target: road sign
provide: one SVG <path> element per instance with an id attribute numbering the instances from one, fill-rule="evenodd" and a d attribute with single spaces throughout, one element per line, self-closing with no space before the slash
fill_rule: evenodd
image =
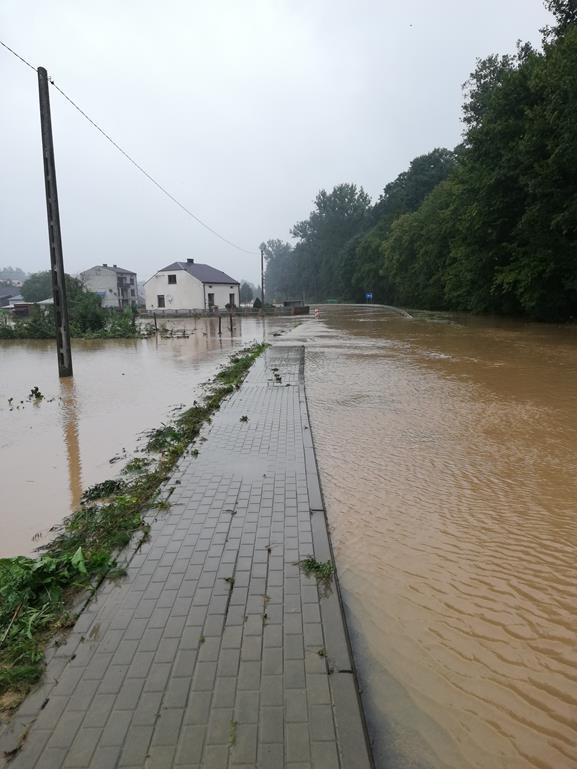
<path id="1" fill-rule="evenodd" d="M 373 298 L 373 293 L 371 292 L 366 292 L 365 297 L 367 302 L 372 302 Z"/>

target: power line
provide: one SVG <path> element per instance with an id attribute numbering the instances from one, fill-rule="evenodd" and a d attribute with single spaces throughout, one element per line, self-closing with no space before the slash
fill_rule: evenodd
<path id="1" fill-rule="evenodd" d="M 212 234 L 228 245 L 244 253 L 254 255 L 254 252 L 244 248 L 223 236 L 211 227 L 183 204 L 163 186 L 136 161 L 69 97 L 52 79 L 49 79 L 50 84 L 90 123 L 134 166 L 166 196 L 182 210 L 199 224 Z M 29 62 L 0 40 L 0 44 L 34 71 L 38 71 Z"/>
<path id="2" fill-rule="evenodd" d="M 6 44 L 0 40 L 0 45 L 1 45 L 15 56 L 26 65 L 32 69 L 32 70 L 37 71 L 37 68 L 36 68 L 29 62 L 21 56 Z"/>

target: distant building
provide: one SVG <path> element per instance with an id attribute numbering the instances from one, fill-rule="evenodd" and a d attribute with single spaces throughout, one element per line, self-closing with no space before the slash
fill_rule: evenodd
<path id="1" fill-rule="evenodd" d="M 0 286 L 0 307 L 4 307 L 12 304 L 14 300 L 22 300 L 20 293 L 20 288 L 13 286 Z"/>
<path id="2" fill-rule="evenodd" d="M 201 310 L 224 309 L 227 305 L 240 306 L 240 283 L 223 272 L 208 265 L 195 263 L 194 259 L 187 259 L 186 262 L 175 262 L 160 270 L 144 283 L 146 310 Z"/>
<path id="3" fill-rule="evenodd" d="M 136 306 L 138 302 L 137 283 L 136 273 L 116 266 L 103 263 L 80 273 L 80 279 L 88 291 L 98 294 L 102 300 L 102 307 L 122 310 L 128 307 Z"/>

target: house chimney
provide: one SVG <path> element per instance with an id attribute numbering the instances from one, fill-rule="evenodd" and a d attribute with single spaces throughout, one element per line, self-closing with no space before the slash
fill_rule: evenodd
<path id="1" fill-rule="evenodd" d="M 108 267 L 107 263 L 103 263 L 102 267 L 103 266 L 104 267 Z"/>
<path id="2" fill-rule="evenodd" d="M 192 264 L 194 264 L 194 259 L 192 258 L 187 258 L 187 263 Z"/>
<path id="3" fill-rule="evenodd" d="M 118 266 L 115 264 L 113 264 L 113 267 L 115 268 Z"/>

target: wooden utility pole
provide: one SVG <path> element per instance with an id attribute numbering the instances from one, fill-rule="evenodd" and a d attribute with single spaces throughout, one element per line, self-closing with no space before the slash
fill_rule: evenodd
<path id="1" fill-rule="evenodd" d="M 46 69 L 38 67 L 38 76 L 41 126 L 44 168 L 51 267 L 52 288 L 56 328 L 56 337 L 59 377 L 68 377 L 73 375 L 65 280 L 56 178 L 49 94 L 49 83 Z"/>
<path id="2" fill-rule="evenodd" d="M 262 308 L 264 312 L 265 295 L 264 288 L 264 251 L 265 247 L 264 243 L 260 245 L 261 261 L 261 296 Z"/>

